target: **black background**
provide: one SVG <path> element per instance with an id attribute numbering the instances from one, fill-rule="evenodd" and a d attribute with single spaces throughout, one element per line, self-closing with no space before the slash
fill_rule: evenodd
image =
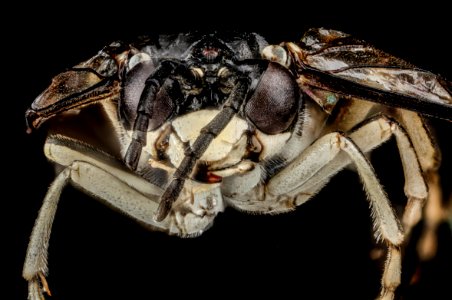
<path id="1" fill-rule="evenodd" d="M 50 268 L 49 283 L 55 299 L 151 299 L 159 296 L 208 298 L 245 296 L 252 297 L 275 296 L 279 299 L 293 298 L 306 299 L 372 299 L 378 293 L 381 264 L 368 258 L 373 245 L 368 205 L 356 174 L 346 170 L 334 178 L 321 193 L 293 213 L 276 216 L 251 216 L 230 209 L 217 217 L 215 225 L 201 237 L 194 239 L 181 239 L 147 231 L 132 221 L 73 189 L 68 187 L 62 196 L 52 232 L 49 261 Z M 101 9 L 93 9 L 92 4 L 69 4 L 65 7 L 19 7 L 6 11 L 11 20 L 3 24 L 2 61 L 3 153 L 4 169 L 2 207 L 4 261 L 2 291 L 6 299 L 26 299 L 26 283 L 20 276 L 29 234 L 47 188 L 53 177 L 53 170 L 47 163 L 42 152 L 44 133 L 25 134 L 24 112 L 38 94 L 49 85 L 51 78 L 66 68 L 92 56 L 105 45 L 116 39 L 128 39 L 139 34 L 182 31 L 194 29 L 213 30 L 237 29 L 261 32 L 273 42 L 299 39 L 306 29 L 320 26 L 342 30 L 369 41 L 378 47 L 446 77 L 452 78 L 449 40 L 452 27 L 449 22 L 448 9 L 428 3 L 421 7 L 408 6 L 398 9 L 384 2 L 372 3 L 357 7 L 345 4 L 330 6 L 325 3 L 279 3 L 252 5 L 248 9 L 229 2 L 192 3 L 142 6 L 133 2 L 117 5 L 107 4 Z M 439 255 L 433 261 L 421 264 L 418 283 L 403 288 L 404 299 L 450 299 L 452 295 L 452 239 L 447 226 L 441 226 Z M 389 142 L 376 151 L 371 160 L 394 203 L 404 203 L 403 179 L 397 151 L 393 142 Z M 450 136 L 452 124 L 444 121 L 433 120 L 443 154 L 443 185 L 450 191 L 452 163 Z M 411 276 L 417 264 L 414 256 L 409 255 L 404 270 L 405 280 Z"/>

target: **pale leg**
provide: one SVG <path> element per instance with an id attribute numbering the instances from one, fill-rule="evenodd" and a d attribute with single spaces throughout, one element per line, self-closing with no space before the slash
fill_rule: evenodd
<path id="1" fill-rule="evenodd" d="M 291 165 L 294 168 L 287 168 L 275 177 L 269 184 L 268 189 L 271 192 L 296 194 L 300 192 L 307 192 L 307 196 L 297 198 L 300 204 L 307 200 L 315 193 L 335 174 L 351 162 L 355 163 L 362 178 L 373 207 L 382 208 L 389 205 L 388 201 L 371 168 L 366 167 L 367 161 L 360 159 L 361 153 L 350 151 L 353 147 L 328 147 L 328 142 L 319 140 Z M 361 151 L 367 152 L 380 145 L 394 135 L 396 139 L 400 154 L 406 180 L 405 185 L 405 192 L 408 198 L 408 203 L 405 215 L 411 220 L 415 220 L 414 213 L 419 211 L 427 196 L 427 190 L 415 152 L 405 131 L 395 122 L 381 116 L 364 124 L 349 135 Z M 382 280 L 382 299 L 393 299 L 395 290 L 400 282 L 401 259 L 399 247 L 403 239 L 391 239 L 387 233 L 395 233 L 402 234 L 397 221 L 388 223 L 389 219 L 397 220 L 391 209 L 384 208 L 379 214 L 374 208 L 373 212 L 375 228 L 384 240 L 389 241 L 388 255 Z M 392 230 L 382 230 L 381 226 L 385 227 L 391 223 Z M 278 190 L 279 184 L 284 180 L 283 190 Z M 283 177 L 289 174 L 291 175 L 287 182 Z M 379 218 L 383 218 L 381 222 L 377 222 Z M 331 145 L 335 142 L 330 139 Z M 340 148 L 344 150 L 341 154 Z"/>

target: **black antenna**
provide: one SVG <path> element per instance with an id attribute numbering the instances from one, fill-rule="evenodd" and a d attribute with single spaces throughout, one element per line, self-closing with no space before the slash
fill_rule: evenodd
<path id="1" fill-rule="evenodd" d="M 177 199 L 184 185 L 185 181 L 191 173 L 197 161 L 204 153 L 210 144 L 228 124 L 233 117 L 238 111 L 243 100 L 245 99 L 249 89 L 249 84 L 247 80 L 239 79 L 224 105 L 222 111 L 215 116 L 207 125 L 202 128 L 200 134 L 191 148 L 189 144 L 185 150 L 185 156 L 173 175 L 173 179 L 167 187 L 160 199 L 160 203 L 157 211 L 154 217 L 156 221 L 160 222 L 164 220 L 170 211 L 173 204 Z"/>

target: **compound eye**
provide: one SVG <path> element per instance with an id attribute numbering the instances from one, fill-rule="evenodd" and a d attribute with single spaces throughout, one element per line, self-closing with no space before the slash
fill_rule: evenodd
<path id="1" fill-rule="evenodd" d="M 277 134 L 285 131 L 290 127 L 294 120 L 298 110 L 300 98 L 298 85 L 287 70 L 283 67 L 276 63 L 269 63 L 268 67 L 261 76 L 260 80 L 253 94 L 245 106 L 245 112 L 250 121 L 252 121 L 258 129 L 267 134 Z"/>
<path id="2" fill-rule="evenodd" d="M 148 130 L 151 131 L 159 128 L 172 114 L 174 110 L 174 105 L 173 100 L 178 98 L 173 88 L 174 84 L 173 80 L 167 79 L 156 94 L 155 99 L 152 103 L 147 103 L 148 109 L 147 109 L 150 113 L 150 117 L 148 126 Z"/>
<path id="3" fill-rule="evenodd" d="M 119 103 L 119 109 L 122 120 L 126 129 L 132 129 L 135 118 L 136 118 L 139 101 L 144 89 L 147 78 L 155 71 L 155 67 L 151 60 L 147 60 L 137 61 L 137 55 L 130 60 L 130 69 L 125 76 L 121 90 L 121 99 Z"/>
<path id="4" fill-rule="evenodd" d="M 133 125 L 136 118 L 140 99 L 146 91 L 145 87 L 146 81 L 156 69 L 151 60 L 144 60 L 133 64 L 131 68 L 127 73 L 123 82 L 121 93 L 121 100 L 119 104 L 119 111 L 125 128 L 129 130 L 133 128 Z M 172 101 L 174 95 L 172 87 L 173 85 L 170 79 L 167 79 L 155 96 L 155 100 L 150 103 L 145 104 L 150 115 L 148 130 L 154 130 L 161 126 L 169 117 L 173 111 L 174 105 Z"/>

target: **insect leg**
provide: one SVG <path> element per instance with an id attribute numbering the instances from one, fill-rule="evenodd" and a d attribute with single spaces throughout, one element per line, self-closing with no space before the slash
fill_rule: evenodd
<path id="1" fill-rule="evenodd" d="M 423 224 L 422 231 L 417 244 L 417 252 L 421 260 L 428 260 L 434 257 L 437 251 L 438 239 L 437 232 L 439 227 L 445 218 L 445 213 L 442 201 L 443 195 L 440 183 L 439 173 L 431 171 L 426 175 L 429 189 L 429 195 L 425 207 L 423 217 Z M 404 223 L 408 223 L 412 227 L 417 224 L 416 220 L 412 220 L 408 218 L 409 216 L 404 216 Z"/>
<path id="2" fill-rule="evenodd" d="M 47 262 L 49 241 L 53 222 L 62 190 L 69 183 L 88 192 L 104 202 L 144 224 L 150 226 L 158 227 L 163 230 L 167 229 L 166 224 L 154 222 L 147 212 L 157 210 L 158 198 L 162 190 L 143 179 L 131 173 L 113 162 L 108 163 L 108 158 L 104 161 L 98 160 L 100 153 L 96 153 L 93 149 L 85 147 L 81 144 L 73 145 L 74 141 L 67 139 L 60 141 L 51 137 L 46 141 L 45 150 L 46 156 L 52 161 L 65 167 L 56 177 L 48 190 L 32 231 L 26 255 L 23 271 L 23 276 L 29 283 L 29 300 L 42 300 L 44 292 L 50 294 L 45 277 L 48 272 Z M 70 147 L 84 150 L 77 151 Z"/>
<path id="3" fill-rule="evenodd" d="M 295 186 L 303 185 L 312 177 L 316 178 L 318 173 L 323 167 L 327 166 L 342 152 L 346 154 L 356 167 L 368 196 L 372 212 L 372 216 L 377 239 L 382 238 L 388 245 L 388 255 L 385 266 L 385 270 L 382 279 L 382 287 L 380 299 L 393 299 L 395 290 L 400 283 L 401 263 L 400 252 L 399 248 L 403 241 L 404 236 L 402 229 L 386 195 L 375 174 L 375 172 L 371 165 L 359 148 L 351 139 L 339 133 L 332 133 L 324 136 L 315 142 L 312 146 L 305 150 L 300 159 L 287 166 L 285 170 L 274 177 L 269 183 L 267 187 L 270 192 L 278 194 L 293 190 Z M 287 177 L 286 169 L 292 175 Z M 296 180 L 301 181 L 301 184 L 297 184 Z M 326 179 L 317 179 L 319 181 Z"/>
<path id="4" fill-rule="evenodd" d="M 382 279 L 382 287 L 380 296 L 380 300 L 393 299 L 395 290 L 399 285 L 401 281 L 401 256 L 400 247 L 403 241 L 403 234 L 402 229 L 397 219 L 383 190 L 376 177 L 373 169 L 365 157 L 356 145 L 350 141 L 349 145 L 346 142 L 342 149 L 349 154 L 349 156 L 355 164 L 358 172 L 364 184 L 372 209 L 372 216 L 374 220 L 374 226 L 377 232 L 377 238 L 379 238 L 378 233 L 388 243 L 388 252 Z"/>
<path id="5" fill-rule="evenodd" d="M 391 136 L 395 136 L 401 158 L 406 180 L 405 185 L 405 192 L 408 198 L 408 206 L 413 208 L 408 209 L 408 214 L 413 214 L 420 213 L 422 205 L 427 197 L 427 187 L 423 177 L 417 155 L 411 143 L 410 138 L 404 129 L 396 122 L 384 116 L 379 116 L 367 121 L 349 134 L 349 136 L 360 150 L 365 153 L 387 141 Z M 356 163 L 351 154 L 339 153 L 328 163 L 319 169 L 318 172 L 299 185 L 295 190 L 290 193 L 295 195 L 301 191 L 306 194 L 296 198 L 299 205 L 309 199 L 309 195 L 315 194 L 329 179 L 333 175 L 343 168 L 352 161 Z M 395 288 L 399 285 L 400 279 L 400 251 L 399 249 L 401 242 L 391 244 L 389 242 L 388 256 L 382 281 L 383 286 L 382 295 L 383 299 L 392 299 Z M 307 161 L 304 165 L 300 164 L 299 168 L 310 168 Z M 316 148 L 308 152 L 318 153 L 318 146 L 312 146 Z M 296 170 L 291 170 L 290 174 L 300 173 Z M 372 194 L 368 189 L 368 193 L 372 201 Z M 387 240 L 384 233 L 380 231 L 384 239 Z M 294 178 L 293 185 L 297 179 L 303 181 L 299 178 Z M 300 158 L 305 161 L 308 158 Z M 373 217 L 378 217 L 375 213 Z M 388 216 L 386 213 L 381 215 Z"/>
<path id="6" fill-rule="evenodd" d="M 405 178 L 405 185 L 404 190 L 408 200 L 403 217 L 403 222 L 405 230 L 405 234 L 409 235 L 413 226 L 421 219 L 423 207 L 428 195 L 427 185 L 424 179 L 417 155 L 410 139 L 410 137 L 404 129 L 393 121 L 392 131 L 395 136 L 401 159 Z"/>
<path id="7" fill-rule="evenodd" d="M 47 193 L 37 218 L 35 222 L 28 246 L 26 257 L 23 270 L 23 276 L 29 283 L 29 292 L 28 299 L 33 300 L 44 299 L 43 292 L 51 294 L 46 281 L 45 278 L 48 272 L 47 262 L 48 248 L 51 230 L 52 225 L 61 193 L 63 189 L 68 182 L 70 175 L 70 169 L 66 168 L 54 180 Z"/>
<path id="8" fill-rule="evenodd" d="M 410 138 L 402 127 L 396 122 L 384 116 L 379 116 L 368 120 L 353 131 L 347 134 L 364 154 L 379 146 L 394 135 L 398 145 L 406 180 L 405 183 L 405 192 L 409 202 L 417 203 L 415 204 L 409 204 L 414 207 L 422 206 L 427 196 L 427 187 L 424 179 L 422 175 L 416 152 L 410 142 Z M 303 182 L 297 181 L 300 178 L 293 178 L 290 184 L 291 188 L 297 188 L 289 193 L 293 194 L 302 191 L 310 190 L 314 187 L 321 187 L 335 174 L 353 161 L 344 153 L 340 153 L 330 162 L 319 170 L 315 175 Z M 283 169 L 282 176 L 286 173 Z M 278 192 L 283 194 L 283 191 Z M 275 176 L 272 181 L 277 177 Z"/>
<path id="9" fill-rule="evenodd" d="M 405 193 L 408 199 L 405 211 L 402 219 L 405 231 L 405 236 L 408 237 L 412 229 L 420 220 L 424 203 L 427 203 L 424 215 L 424 219 L 425 227 L 418 247 L 418 251 L 421 258 L 426 259 L 433 256 L 435 252 L 436 229 L 442 221 L 441 212 L 441 189 L 439 182 L 437 171 L 440 159 L 440 154 L 435 141 L 427 125 L 420 115 L 414 112 L 397 109 L 394 116 L 398 122 L 391 121 L 393 124 L 392 129 L 396 136 L 399 152 L 401 156 L 406 180 L 405 183 Z M 361 148 L 365 153 L 367 145 L 361 145 L 360 138 L 356 137 L 359 131 L 364 129 L 360 129 L 350 134 L 350 136 Z M 366 135 L 373 136 L 377 142 L 380 138 L 376 135 L 381 130 L 376 127 L 374 132 L 367 132 Z M 429 188 L 427 194 L 426 184 Z M 343 128 L 340 122 L 339 127 Z"/>
<path id="10" fill-rule="evenodd" d="M 442 191 L 438 171 L 440 160 L 440 153 L 433 135 L 430 131 L 429 128 L 421 116 L 414 112 L 403 110 L 396 110 L 397 118 L 408 134 L 412 142 L 420 163 L 429 191 L 428 197 L 424 211 L 423 226 L 422 233 L 417 246 L 418 255 L 423 261 L 432 258 L 436 252 L 437 238 L 436 234 L 438 226 L 444 221 L 444 209 L 442 205 Z M 412 219 L 408 204 L 403 221 L 405 227 L 413 227 L 417 224 L 418 219 Z"/>
<path id="11" fill-rule="evenodd" d="M 393 244 L 398 245 L 403 241 L 403 235 L 400 226 L 384 191 L 375 175 L 374 170 L 357 145 L 349 138 L 340 133 L 330 133 L 317 140 L 313 145 L 304 151 L 300 158 L 288 165 L 284 170 L 273 177 L 268 183 L 267 188 L 270 193 L 278 195 L 287 193 L 292 194 L 301 186 L 307 183 L 310 178 L 316 179 L 319 172 L 323 167 L 328 167 L 341 152 L 346 154 L 350 160 L 354 163 L 363 182 L 369 198 L 372 208 L 372 214 L 374 218 L 376 228 L 384 239 Z M 326 179 L 318 179 L 318 181 Z"/>

